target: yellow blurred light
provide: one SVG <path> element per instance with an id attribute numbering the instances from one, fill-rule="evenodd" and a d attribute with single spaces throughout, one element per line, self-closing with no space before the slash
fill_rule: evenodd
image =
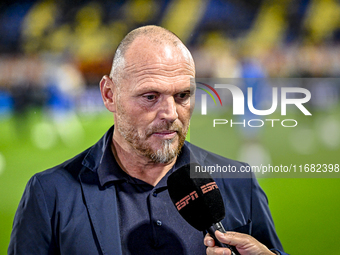
<path id="1" fill-rule="evenodd" d="M 127 10 L 127 14 L 128 18 L 138 23 L 144 23 L 151 19 L 158 11 L 158 6 L 155 1 L 151 0 L 134 0 L 129 2 L 128 1 L 126 12 Z"/>
<path id="2" fill-rule="evenodd" d="M 162 26 L 168 29 L 176 34 L 182 41 L 186 42 L 189 38 L 196 25 L 201 18 L 204 12 L 207 1 L 205 0 L 193 0 L 189 1 L 175 0 L 171 2 L 167 12 L 162 22 Z"/>
<path id="3" fill-rule="evenodd" d="M 315 0 L 311 3 L 305 23 L 306 28 L 310 31 L 310 39 L 315 42 L 319 42 L 325 39 L 330 36 L 332 32 L 338 28 L 340 24 L 340 5 L 336 1 L 332 0 Z"/>
<path id="4" fill-rule="evenodd" d="M 263 4 L 253 27 L 245 39 L 245 51 L 250 55 L 259 55 L 264 51 L 276 45 L 281 41 L 287 26 L 287 23 L 284 16 L 287 5 L 289 1 L 281 1 L 277 2 L 266 2 Z"/>
<path id="5" fill-rule="evenodd" d="M 77 32 L 79 32 L 83 31 L 85 33 L 90 30 L 96 29 L 97 27 L 101 25 L 102 19 L 102 11 L 101 7 L 98 3 L 92 2 L 90 3 L 79 10 L 76 15 L 76 20 L 78 24 L 78 28 L 81 30 Z"/>
<path id="6" fill-rule="evenodd" d="M 52 33 L 48 39 L 48 42 L 50 47 L 52 51 L 56 51 L 59 52 L 63 51 L 68 47 L 71 42 L 71 30 L 69 25 L 67 24 L 65 24 L 57 29 Z"/>
<path id="7" fill-rule="evenodd" d="M 35 5 L 30 11 L 27 15 L 24 20 L 23 31 L 23 35 L 27 37 L 37 37 L 42 36 L 45 30 L 53 25 L 55 21 L 55 17 L 57 8 L 56 7 L 53 1 L 50 1 L 46 2 L 41 2 Z"/>

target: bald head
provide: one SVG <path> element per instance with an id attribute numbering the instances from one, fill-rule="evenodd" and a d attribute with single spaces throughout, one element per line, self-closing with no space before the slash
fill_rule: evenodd
<path id="1" fill-rule="evenodd" d="M 113 61 L 112 68 L 110 74 L 110 78 L 115 82 L 117 86 L 120 84 L 121 79 L 126 77 L 128 75 L 124 69 L 128 65 L 129 58 L 133 58 L 137 54 L 140 56 L 144 54 L 146 56 L 138 59 L 143 59 L 148 58 L 148 53 L 152 52 L 155 54 L 161 54 L 161 50 L 165 47 L 170 48 L 176 51 L 181 51 L 181 54 L 188 60 L 188 64 L 195 66 L 191 55 L 189 51 L 175 34 L 168 30 L 164 28 L 157 26 L 150 25 L 138 28 L 132 31 L 126 35 L 119 45 L 115 53 Z"/>

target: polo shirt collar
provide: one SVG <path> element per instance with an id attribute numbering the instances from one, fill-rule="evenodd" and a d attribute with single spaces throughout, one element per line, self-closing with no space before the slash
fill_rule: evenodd
<path id="1" fill-rule="evenodd" d="M 106 137 L 105 146 L 101 160 L 97 170 L 99 179 L 101 186 L 104 186 L 106 183 L 111 182 L 121 181 L 121 182 L 129 180 L 128 179 L 129 175 L 122 170 L 116 160 L 112 152 L 111 147 L 113 133 L 113 129 L 112 128 L 112 132 Z"/>

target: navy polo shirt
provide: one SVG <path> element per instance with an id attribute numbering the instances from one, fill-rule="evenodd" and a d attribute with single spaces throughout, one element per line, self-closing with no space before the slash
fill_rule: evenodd
<path id="1" fill-rule="evenodd" d="M 115 185 L 117 197 L 120 227 L 120 234 L 123 254 L 148 254 L 146 255 L 158 254 L 195 255 L 206 254 L 206 248 L 203 242 L 204 235 L 186 222 L 180 215 L 173 204 L 169 196 L 167 188 L 167 179 L 169 175 L 180 167 L 190 162 L 190 152 L 186 145 L 183 146 L 182 151 L 173 167 L 160 181 L 155 187 L 141 180 L 130 176 L 120 168 L 111 150 L 111 142 L 108 142 L 102 158 L 102 165 L 98 171 L 99 179 L 102 186 L 109 185 Z"/>

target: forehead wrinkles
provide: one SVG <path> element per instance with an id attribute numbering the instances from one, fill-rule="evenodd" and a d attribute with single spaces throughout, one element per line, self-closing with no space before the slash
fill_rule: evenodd
<path id="1" fill-rule="evenodd" d="M 141 79 L 145 76 L 154 75 L 158 76 L 171 77 L 186 75 L 194 77 L 195 73 L 192 66 L 188 63 L 168 64 L 156 63 L 158 64 L 143 64 L 145 65 L 134 64 L 124 67 L 124 71 L 127 76 L 128 77 L 137 79 Z"/>
<path id="2" fill-rule="evenodd" d="M 157 63 L 149 64 L 151 63 L 141 64 L 137 63 L 137 64 L 126 65 L 124 68 L 124 71 L 129 72 L 137 72 L 150 69 L 157 69 L 161 70 L 170 71 L 182 68 L 190 70 L 192 73 L 193 69 L 193 68 L 191 64 L 182 62 L 183 63 L 169 64 L 161 63 Z"/>

